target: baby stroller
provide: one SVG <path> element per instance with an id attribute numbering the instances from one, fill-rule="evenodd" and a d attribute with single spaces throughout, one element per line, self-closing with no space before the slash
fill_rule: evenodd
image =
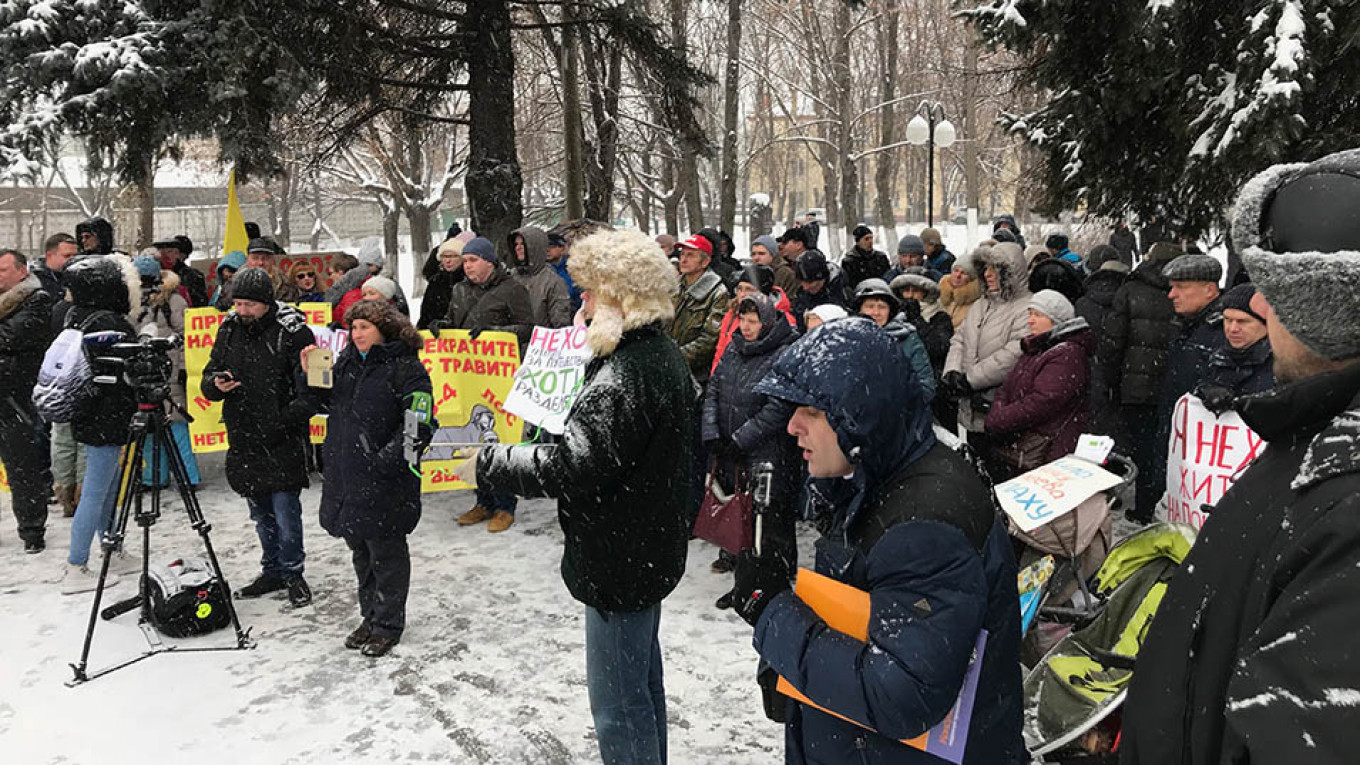
<path id="1" fill-rule="evenodd" d="M 1089 498 L 1072 511 L 1028 532 L 1009 523 L 1009 532 L 1017 544 L 1017 556 L 1022 572 L 1030 572 L 1020 581 L 1031 584 L 1042 581 L 1042 589 L 1037 597 L 1039 620 L 1060 625 L 1091 618 L 1096 598 L 1086 584 L 1105 559 L 1112 544 L 1112 516 L 1121 512 L 1130 503 L 1138 470 L 1131 460 L 1118 454 L 1110 454 L 1103 468 L 1119 477 L 1121 483 Z M 1040 635 L 1026 641 L 1037 642 L 1037 650 L 1029 651 L 1033 659 L 1042 656 L 1056 641 L 1060 635 L 1046 640 Z M 1053 560 L 1049 576 L 1037 576 L 1047 565 L 1041 562 L 1050 556 Z"/>
<path id="2" fill-rule="evenodd" d="M 1169 579 L 1189 551 L 1197 532 L 1189 525 L 1164 523 L 1146 527 L 1115 546 L 1092 579 L 1099 612 L 1057 643 L 1028 674 L 1024 682 L 1025 713 L 1023 734 L 1034 762 L 1075 763 L 1116 763 L 1120 717 L 1116 714 L 1125 697 L 1139 649 L 1166 590 Z"/>

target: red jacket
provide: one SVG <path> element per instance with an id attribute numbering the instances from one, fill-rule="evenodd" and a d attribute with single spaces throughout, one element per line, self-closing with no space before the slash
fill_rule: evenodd
<path id="1" fill-rule="evenodd" d="M 720 326 L 720 332 L 710 372 L 711 375 L 716 369 L 719 361 L 737 329 L 737 301 L 733 301 Z M 777 297 L 775 308 L 784 314 L 790 325 L 796 328 L 797 323 L 792 310 L 790 301 L 782 288 L 775 285 L 773 294 Z"/>

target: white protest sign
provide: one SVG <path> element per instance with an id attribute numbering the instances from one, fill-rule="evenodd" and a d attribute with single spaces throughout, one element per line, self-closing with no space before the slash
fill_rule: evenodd
<path id="1" fill-rule="evenodd" d="M 1187 393 L 1177 402 L 1172 418 L 1168 448 L 1167 489 L 1164 520 L 1190 524 L 1198 530 L 1207 518 L 1202 506 L 1217 504 L 1243 471 L 1265 448 L 1265 441 L 1247 426 L 1235 412 L 1229 411 L 1216 416 L 1205 407 L 1200 399 Z"/>
<path id="2" fill-rule="evenodd" d="M 315 339 L 315 344 L 319 348 L 332 350 L 336 358 L 348 344 L 349 333 L 342 329 L 333 329 L 325 326 L 309 325 Z"/>
<path id="3" fill-rule="evenodd" d="M 1069 455 L 996 486 L 995 490 L 1002 508 L 1023 532 L 1029 532 L 1072 510 L 1096 493 L 1117 485 L 1122 481 L 1119 477 L 1093 464 Z"/>
<path id="4" fill-rule="evenodd" d="M 554 434 L 562 434 L 572 404 L 583 383 L 585 366 L 592 356 L 586 344 L 586 326 L 571 326 L 557 329 L 535 327 L 533 334 L 504 405 L 505 410 Z"/>

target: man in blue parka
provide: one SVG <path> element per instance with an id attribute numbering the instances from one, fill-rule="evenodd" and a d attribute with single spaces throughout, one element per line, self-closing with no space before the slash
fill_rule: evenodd
<path id="1" fill-rule="evenodd" d="M 1003 765 L 1028 761 L 1021 734 L 1022 704 L 1015 560 L 986 484 L 965 458 L 934 438 L 929 407 L 918 386 L 902 382 L 912 378 L 909 364 L 888 335 L 866 321 L 841 321 L 822 326 L 788 349 L 755 391 L 787 400 L 797 407 L 789 426 L 807 462 L 822 535 L 816 544 L 816 571 L 871 594 L 867 644 L 835 631 L 789 589 L 789 574 L 776 560 L 745 554 L 738 561 L 734 608 L 755 627 L 754 645 L 764 662 L 816 704 L 870 727 L 861 727 L 792 700 L 786 704 L 786 761 L 789 765 L 938 763 L 939 759 L 899 742 L 921 735 L 941 721 L 957 700 L 981 629 L 987 633 L 963 763 Z"/>

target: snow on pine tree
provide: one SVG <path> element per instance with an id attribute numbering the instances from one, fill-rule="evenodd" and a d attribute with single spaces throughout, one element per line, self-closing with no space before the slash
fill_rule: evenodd
<path id="1" fill-rule="evenodd" d="M 1360 120 L 1360 5 L 1344 0 L 1229 0 L 1211 8 L 1189 0 L 1115 0 L 1095 4 L 1072 0 L 959 0 L 959 7 L 988 45 L 1006 47 L 1026 59 L 1026 83 L 1040 93 L 1038 110 L 1004 114 L 1002 120 L 1047 156 L 1048 206 L 1071 210 L 1081 205 L 1094 214 L 1162 216 L 1183 236 L 1199 235 L 1221 223 L 1240 184 L 1264 167 L 1283 161 L 1306 161 L 1356 144 Z"/>

